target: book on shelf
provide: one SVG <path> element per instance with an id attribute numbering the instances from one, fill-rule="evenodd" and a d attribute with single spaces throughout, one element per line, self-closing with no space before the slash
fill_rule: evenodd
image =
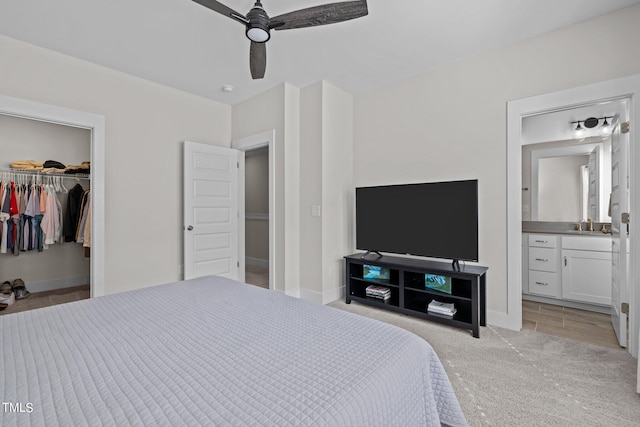
<path id="1" fill-rule="evenodd" d="M 428 311 L 428 313 L 430 316 L 434 316 L 449 319 L 453 319 L 454 315 L 455 315 L 455 311 L 452 313 L 447 313 L 447 314 L 439 312 L 433 311 Z"/>
<path id="2" fill-rule="evenodd" d="M 427 310 L 429 313 L 447 316 L 452 317 L 457 311 L 453 303 L 446 303 L 435 300 L 432 300 L 428 305 Z"/>
<path id="3" fill-rule="evenodd" d="M 391 289 L 387 288 L 383 286 L 373 285 L 369 285 L 371 286 L 367 286 L 366 293 L 368 297 L 371 297 L 383 299 L 387 299 L 391 298 Z"/>

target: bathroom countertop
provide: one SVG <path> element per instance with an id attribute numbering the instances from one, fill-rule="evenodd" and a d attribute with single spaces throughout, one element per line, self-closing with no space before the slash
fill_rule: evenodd
<path id="1" fill-rule="evenodd" d="M 605 225 L 607 230 L 611 230 L 611 223 L 606 223 L 594 222 L 593 225 L 594 231 L 588 231 L 584 229 L 587 225 L 583 223 L 583 230 L 581 231 L 575 230 L 577 223 L 565 222 L 550 222 L 528 221 L 522 221 L 522 233 L 550 234 L 572 235 L 581 236 L 587 236 L 610 237 L 612 233 L 603 233 L 601 230 L 603 225 Z"/>
<path id="2" fill-rule="evenodd" d="M 604 233 L 600 231 L 589 231 L 567 230 L 531 230 L 523 229 L 522 232 L 532 234 L 558 234 L 565 235 L 586 236 L 607 237 L 611 237 L 611 233 Z"/>

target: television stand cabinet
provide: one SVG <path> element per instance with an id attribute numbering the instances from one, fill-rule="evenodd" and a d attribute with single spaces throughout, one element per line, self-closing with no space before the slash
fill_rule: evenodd
<path id="1" fill-rule="evenodd" d="M 437 261 L 390 256 L 371 256 L 362 258 L 362 254 L 354 254 L 345 257 L 346 267 L 346 292 L 345 301 L 348 305 L 353 301 L 368 305 L 401 313 L 465 329 L 471 330 L 474 337 L 479 338 L 479 326 L 486 326 L 486 277 L 487 267 L 472 265 L 465 265 L 455 269 L 451 262 Z M 443 303 L 452 303 L 457 311 L 453 316 L 439 315 L 428 312 L 427 308 L 433 299 Z M 436 290 L 426 286 L 426 274 L 441 276 L 445 279 L 450 278 L 450 293 Z M 378 285 L 390 289 L 391 298 L 384 300 L 367 296 L 366 288 L 371 285 Z M 365 265 L 385 268 L 385 279 L 372 279 L 364 277 Z"/>

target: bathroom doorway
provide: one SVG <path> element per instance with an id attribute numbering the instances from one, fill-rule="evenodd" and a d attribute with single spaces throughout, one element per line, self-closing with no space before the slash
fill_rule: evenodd
<path id="1" fill-rule="evenodd" d="M 510 254 L 508 262 L 508 313 L 510 326 L 516 329 L 522 328 L 522 255 L 523 251 L 522 230 L 522 161 L 521 154 L 524 118 L 550 112 L 568 110 L 618 99 L 629 99 L 630 114 L 627 120 L 638 120 L 638 102 L 636 94 L 640 94 L 640 75 L 629 77 L 515 101 L 508 102 L 508 165 L 508 253 Z M 638 348 L 638 304 L 630 312 L 629 333 L 629 350 L 633 356 L 637 358 Z M 640 293 L 633 285 L 635 276 L 634 262 L 630 262 L 629 301 L 636 302 Z M 639 204 L 640 195 L 632 173 L 630 181 L 632 210 Z M 635 258 L 633 254 L 638 254 L 634 237 L 634 227 L 630 227 L 630 234 L 632 245 L 629 252 L 631 261 Z M 631 165 L 638 162 L 640 155 L 634 148 L 632 142 L 630 152 Z M 570 123 L 566 123 L 566 127 L 570 129 Z"/>

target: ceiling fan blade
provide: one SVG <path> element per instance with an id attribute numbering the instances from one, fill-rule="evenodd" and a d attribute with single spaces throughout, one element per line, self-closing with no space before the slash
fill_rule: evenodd
<path id="1" fill-rule="evenodd" d="M 253 79 L 259 79 L 263 78 L 265 73 L 266 67 L 266 43 L 258 43 L 252 41 L 250 48 L 250 68 L 251 74 Z"/>
<path id="2" fill-rule="evenodd" d="M 244 24 L 249 23 L 246 17 L 221 3 L 215 0 L 192 0 L 201 5 L 228 17 Z"/>
<path id="3" fill-rule="evenodd" d="M 358 18 L 368 14 L 367 4 L 365 0 L 360 1 L 350 1 L 333 3 L 302 9 L 284 14 L 271 18 L 271 22 L 270 27 L 276 30 L 282 30 L 300 28 L 331 24 Z"/>

